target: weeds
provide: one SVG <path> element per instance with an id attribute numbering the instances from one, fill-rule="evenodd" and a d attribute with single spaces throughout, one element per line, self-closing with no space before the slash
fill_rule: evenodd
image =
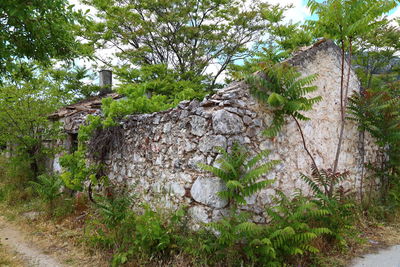
<path id="1" fill-rule="evenodd" d="M 31 179 L 30 162 L 21 158 L 14 158 L 8 159 L 0 155 L 0 201 L 3 201 L 10 205 L 15 205 L 19 203 L 24 201 L 28 201 L 34 197 L 34 191 L 29 187 L 28 183 Z"/>
<path id="2" fill-rule="evenodd" d="M 211 165 L 200 164 L 200 167 L 210 172 L 221 179 L 225 184 L 227 189 L 218 193 L 221 198 L 228 200 L 229 204 L 233 205 L 233 209 L 237 208 L 237 205 L 246 205 L 246 197 L 249 197 L 272 184 L 275 180 L 260 179 L 276 165 L 281 161 L 276 160 L 260 164 L 259 163 L 267 157 L 270 152 L 268 151 L 262 151 L 257 155 L 249 159 L 250 155 L 246 148 L 243 147 L 236 143 L 234 143 L 230 152 L 226 151 L 221 148 L 217 148 L 222 156 L 217 162 L 219 163 L 220 167 L 210 166 Z"/>
<path id="3" fill-rule="evenodd" d="M 173 254 L 180 247 L 179 242 L 185 238 L 188 231 L 184 218 L 185 212 L 181 209 L 169 214 L 162 213 L 154 210 L 149 205 L 142 205 L 141 212 L 137 213 L 132 210 L 132 198 L 125 195 L 120 195 L 114 198 L 101 198 L 86 228 L 86 233 L 85 238 L 88 245 L 95 248 L 104 248 L 110 250 L 113 255 L 112 260 L 112 266 L 118 266 L 133 258 L 141 262 L 145 262 L 149 259 L 167 257 Z"/>
<path id="4" fill-rule="evenodd" d="M 229 202 L 227 215 L 220 220 L 201 226 L 199 231 L 193 231 L 189 226 L 185 209 L 170 211 L 156 209 L 123 192 L 114 192 L 103 197 L 96 195 L 96 200 L 90 207 L 83 191 L 74 196 L 66 194 L 61 190 L 62 182 L 58 176 L 41 175 L 34 181 L 29 181 L 24 184 L 24 189 L 32 192 L 32 199 L 36 199 L 46 204 L 49 215 L 53 218 L 61 218 L 75 212 L 86 215 L 83 240 L 92 249 L 99 250 L 109 256 L 111 266 L 118 266 L 134 262 L 140 265 L 145 265 L 169 261 L 178 255 L 182 255 L 190 265 L 195 264 L 213 266 L 219 265 L 226 266 L 286 266 L 284 265 L 303 266 L 318 261 L 317 255 L 324 252 L 327 248 L 346 247 L 346 238 L 354 232 L 354 206 L 350 200 L 348 192 L 339 184 L 348 177 L 347 173 L 333 173 L 328 170 L 314 171 L 311 177 L 301 175 L 302 179 L 309 185 L 313 193 L 312 197 L 306 197 L 298 193 L 290 197 L 277 190 L 272 203 L 266 207 L 264 217 L 267 223 L 256 223 L 252 221 L 253 213 L 239 210 L 246 203 L 246 199 L 260 190 L 271 186 L 272 181 L 265 178 L 267 174 L 279 161 L 266 161 L 268 152 L 264 151 L 251 158 L 247 148 L 234 144 L 230 150 L 220 150 L 221 156 L 218 167 L 202 165 L 202 168 L 209 171 L 220 178 L 225 183 L 226 189 L 218 194 Z M 6 192 L 2 187 L 0 195 L 4 197 Z M 88 209 L 88 217 L 84 212 Z"/>
<path id="5" fill-rule="evenodd" d="M 32 187 L 35 192 L 39 195 L 39 198 L 43 200 L 48 206 L 49 213 L 52 215 L 54 212 L 55 206 L 55 202 L 62 194 L 61 188 L 62 186 L 62 182 L 57 175 L 44 175 L 46 174 L 38 176 L 38 181 L 29 181 L 29 183 Z"/>

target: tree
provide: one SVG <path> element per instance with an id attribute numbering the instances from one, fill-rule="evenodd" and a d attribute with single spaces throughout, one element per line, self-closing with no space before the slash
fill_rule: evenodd
<path id="1" fill-rule="evenodd" d="M 11 85 L 2 86 L 0 90 L 0 142 L 8 144 L 12 147 L 13 156 L 21 157 L 29 163 L 34 177 L 37 176 L 40 170 L 40 163 L 43 159 L 46 153 L 44 145 L 44 140 L 51 140 L 56 131 L 48 121 L 46 116 L 54 110 L 54 101 L 47 96 L 42 95 L 43 90 L 39 89 L 43 85 L 41 81 L 28 80 L 28 82 L 20 83 L 17 85 Z"/>
<path id="2" fill-rule="evenodd" d="M 400 48 L 398 40 L 400 39 L 400 30 L 397 25 L 385 24 L 368 33 L 361 39 L 357 41 L 355 55 L 354 59 L 357 73 L 362 85 L 362 91 L 353 95 L 350 99 L 349 112 L 353 120 L 357 121 L 360 130 L 361 138 L 364 138 L 365 132 L 369 132 L 375 139 L 380 149 L 380 163 L 370 164 L 375 175 L 374 178 L 378 178 L 381 191 L 380 198 L 384 204 L 394 207 L 398 204 L 399 180 L 400 152 L 400 117 L 398 112 L 400 105 L 399 99 L 400 83 L 400 59 L 398 55 Z M 362 176 L 360 187 L 360 195 L 362 200 L 364 193 L 364 179 Z M 369 198 L 371 201 L 371 190 Z"/>
<path id="3" fill-rule="evenodd" d="M 345 0 L 328 0 L 321 2 L 314 0 L 309 0 L 308 3 L 312 13 L 318 15 L 318 20 L 309 23 L 315 27 L 315 35 L 322 36 L 333 39 L 340 45 L 342 52 L 340 100 L 341 112 L 341 123 L 340 132 L 336 154 L 333 166 L 333 173 L 337 171 L 344 131 L 346 107 L 347 106 L 350 75 L 350 72 L 354 47 L 353 46 L 355 41 L 363 37 L 368 33 L 375 30 L 378 27 L 388 22 L 381 17 L 387 12 L 396 7 L 397 0 L 367 0 L 363 1 Z M 349 65 L 348 63 L 347 79 L 345 80 L 345 53 L 348 53 Z"/>
<path id="4" fill-rule="evenodd" d="M 400 49 L 400 43 L 397 41 L 400 40 L 400 29 L 395 25 L 386 24 L 379 27 L 374 31 L 369 32 L 361 39 L 356 43 L 357 49 L 354 54 L 355 55 L 354 59 L 355 61 L 356 71 L 364 88 L 382 88 L 387 82 L 397 80 L 399 79 L 400 63 L 400 59 L 397 55 L 397 53 Z"/>
<path id="5" fill-rule="evenodd" d="M 60 67 L 56 68 L 45 68 L 42 72 L 42 76 L 52 81 L 52 95 L 58 95 L 60 104 L 66 105 L 69 104 L 98 95 L 102 88 L 90 82 L 95 79 L 95 74 L 88 69 L 84 67 L 75 65 L 68 63 L 63 63 Z"/>
<path id="6" fill-rule="evenodd" d="M 381 87 L 371 89 L 369 88 L 362 93 L 355 93 L 350 99 L 350 103 L 349 108 L 352 119 L 358 122 L 360 131 L 367 131 L 375 138 L 376 142 L 379 147 L 382 157 L 379 162 L 378 166 L 374 166 L 377 177 L 373 178 L 379 178 L 379 184 L 381 191 L 381 200 L 385 203 L 394 206 L 399 203 L 398 194 L 400 187 L 400 95 L 400 81 L 395 82 L 389 82 Z M 392 199 L 391 203 L 385 201 Z M 362 183 L 361 185 L 361 194 L 362 192 Z M 394 191 L 390 192 L 394 187 Z"/>
<path id="7" fill-rule="evenodd" d="M 229 73 L 229 79 L 237 80 L 242 79 L 248 75 L 253 73 L 259 70 L 259 63 L 270 62 L 278 63 L 287 58 L 297 49 L 300 47 L 311 45 L 314 40 L 313 37 L 312 32 L 307 24 L 295 23 L 291 21 L 285 22 L 286 17 L 285 12 L 292 8 L 292 5 L 284 6 L 276 5 L 272 5 L 263 9 L 262 14 L 268 34 L 266 39 L 261 40 L 256 43 L 251 51 L 251 56 L 245 58 L 243 62 L 237 62 L 228 66 Z"/>
<path id="8" fill-rule="evenodd" d="M 17 63 L 16 61 L 36 60 L 42 62 L 49 62 L 51 58 L 62 59 L 69 59 L 74 57 L 83 51 L 78 52 L 82 47 L 75 37 L 77 21 L 83 22 L 82 13 L 73 11 L 67 0 L 33 0 L 29 1 L 11 0 L 2 0 L 0 4 L 0 71 L 3 73 L 10 73 Z M 0 75 L 0 81 L 4 79 L 3 75 Z"/>
<path id="9" fill-rule="evenodd" d="M 13 156 L 18 157 L 29 162 L 32 172 L 33 179 L 41 172 L 43 160 L 50 155 L 53 151 L 50 147 L 45 145 L 61 137 L 60 129 L 58 124 L 51 123 L 48 119 L 48 115 L 64 104 L 78 100 L 81 92 L 86 92 L 89 86 L 91 88 L 94 86 L 84 84 L 81 80 L 87 76 L 82 75 L 83 70 L 72 71 L 48 69 L 49 68 L 41 69 L 34 64 L 23 63 L 15 66 L 12 74 L 13 80 L 4 82 L 0 87 L 0 144 L 8 144 L 12 149 Z M 60 72 L 63 74 L 55 77 Z M 74 90 L 69 90 L 73 86 Z"/>
<path id="10" fill-rule="evenodd" d="M 202 81 L 202 77 L 190 77 L 190 79 L 182 79 L 178 73 L 164 65 L 146 65 L 136 69 L 126 69 L 120 72 L 123 84 L 116 90 L 121 94 L 125 96 L 123 99 L 115 100 L 108 98 L 103 99 L 102 106 L 104 117 L 103 126 L 110 126 L 115 124 L 115 120 L 121 119 L 126 115 L 137 113 L 150 113 L 171 108 L 183 100 L 192 99 L 203 99 L 207 91 Z"/>
<path id="11" fill-rule="evenodd" d="M 248 55 L 247 45 L 252 42 L 258 40 L 265 30 L 265 24 L 261 16 L 262 10 L 268 6 L 255 1 L 247 8 L 244 0 L 128 0 L 121 1 L 108 0 L 85 0 L 84 3 L 91 5 L 98 10 L 98 16 L 102 21 L 93 24 L 87 32 L 87 38 L 93 42 L 97 48 L 112 47 L 118 50 L 116 56 L 121 59 L 128 68 L 134 68 L 138 66 L 162 64 L 182 75 L 188 79 L 192 77 L 207 76 L 211 87 L 215 86 L 218 78 L 225 70 L 229 64 Z M 216 69 L 213 75 L 207 75 L 211 66 Z"/>

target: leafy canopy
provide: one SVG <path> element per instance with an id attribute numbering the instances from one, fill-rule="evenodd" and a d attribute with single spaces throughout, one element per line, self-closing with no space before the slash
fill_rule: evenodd
<path id="1" fill-rule="evenodd" d="M 398 24 L 390 25 L 388 20 L 385 24 L 368 33 L 361 39 L 357 41 L 357 48 L 354 59 L 357 67 L 356 70 L 358 76 L 364 88 L 383 88 L 388 82 L 392 82 L 398 79 L 400 68 L 400 60 L 397 54 L 400 49 L 400 44 L 398 41 L 400 38 L 400 29 Z"/>
<path id="2" fill-rule="evenodd" d="M 83 52 L 81 44 L 75 39 L 78 21 L 83 22 L 83 17 L 81 13 L 73 11 L 67 0 L 33 0 L 29 1 L 9 0 L 2 0 L 0 7 L 0 71 L 4 73 L 11 73 L 17 60 L 34 60 L 48 63 L 52 58 L 63 60 L 72 58 Z M 4 78 L 1 74 L 0 80 Z"/>
<path id="3" fill-rule="evenodd" d="M 265 24 L 261 14 L 266 5 L 254 0 L 249 6 L 245 6 L 245 0 L 171 0 L 167 1 L 159 0 L 129 0 L 125 1 L 105 0 L 87 0 L 82 1 L 96 8 L 101 22 L 96 22 L 86 31 L 86 37 L 94 43 L 97 48 L 113 47 L 118 51 L 115 55 L 121 60 L 122 64 L 132 68 L 138 66 L 162 64 L 176 71 L 180 74 L 190 73 L 194 77 L 206 75 L 212 88 L 216 83 L 217 79 L 230 63 L 247 55 L 248 50 L 246 45 L 259 39 L 265 28 Z M 211 64 L 215 70 L 214 74 L 208 75 Z"/>
<path id="4" fill-rule="evenodd" d="M 372 165 L 376 175 L 380 180 L 381 198 L 382 202 L 391 205 L 399 205 L 398 195 L 400 182 L 400 112 L 400 98 L 399 94 L 400 90 L 400 81 L 387 83 L 387 84 L 379 88 L 373 89 L 368 89 L 363 93 L 355 93 L 350 99 L 350 103 L 349 107 L 350 111 L 351 119 L 357 121 L 361 131 L 367 131 L 375 138 L 376 142 L 379 147 L 382 154 L 387 156 L 380 162 L 376 166 Z M 397 201 L 388 201 L 390 198 Z"/>
<path id="5" fill-rule="evenodd" d="M 277 5 L 272 5 L 265 7 L 262 11 L 262 17 L 265 22 L 266 31 L 269 32 L 263 38 L 257 41 L 251 50 L 251 54 L 245 58 L 243 62 L 239 61 L 232 64 L 228 67 L 230 79 L 242 79 L 247 75 L 251 74 L 259 70 L 259 64 L 262 62 L 272 62 L 277 63 L 287 58 L 300 47 L 311 45 L 313 41 L 313 35 L 308 24 L 294 23 L 290 20 L 288 23 L 286 12 L 292 8 L 292 5 L 285 6 Z"/>
<path id="6" fill-rule="evenodd" d="M 312 14 L 318 14 L 318 20 L 310 21 L 311 25 L 315 26 L 316 36 L 323 36 L 334 40 L 343 41 L 344 45 L 348 45 L 350 41 L 362 36 L 370 32 L 375 29 L 384 22 L 383 15 L 396 7 L 398 0 L 367 0 L 363 1 L 345 0 L 329 0 L 322 2 L 314 0 L 309 0 L 308 5 Z"/>
<path id="7" fill-rule="evenodd" d="M 27 160 L 32 162 L 32 170 L 36 172 L 40 169 L 39 165 L 43 165 L 43 160 L 56 151 L 46 144 L 63 137 L 58 123 L 53 123 L 49 121 L 48 116 L 59 108 L 64 104 L 68 104 L 77 100 L 82 96 L 83 92 L 89 92 L 93 93 L 97 87 L 84 84 L 82 80 L 86 77 L 85 71 L 81 69 L 75 70 L 60 69 L 56 70 L 51 68 L 41 68 L 36 65 L 28 63 L 24 63 L 15 65 L 12 73 L 13 81 L 8 80 L 0 85 L 0 144 L 15 147 L 13 150 L 13 156 L 22 156 Z"/>
<path id="8" fill-rule="evenodd" d="M 109 98 L 103 99 L 102 106 L 104 117 L 103 126 L 110 126 L 114 125 L 116 120 L 120 119 L 127 115 L 138 113 L 150 113 L 171 108 L 184 100 L 197 98 L 202 99 L 207 92 L 204 84 L 202 84 L 201 77 L 194 77 L 190 79 L 185 79 L 175 71 L 167 68 L 165 65 L 147 65 L 137 69 L 124 69 L 124 81 L 130 79 L 134 82 L 121 84 L 118 89 L 119 93 L 125 96 L 122 100 L 115 101 Z"/>

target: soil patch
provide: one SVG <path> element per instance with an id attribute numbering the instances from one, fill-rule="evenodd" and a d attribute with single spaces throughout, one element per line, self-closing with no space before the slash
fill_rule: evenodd
<path id="1" fill-rule="evenodd" d="M 8 223 L 4 221 L 4 219 L 0 218 L 0 241 L 5 247 L 8 251 L 12 251 L 18 254 L 21 260 L 28 265 L 32 266 L 55 267 L 62 267 L 63 265 L 56 260 L 56 259 L 49 255 L 44 254 L 39 248 L 35 247 L 33 243 L 28 240 L 26 236 Z"/>

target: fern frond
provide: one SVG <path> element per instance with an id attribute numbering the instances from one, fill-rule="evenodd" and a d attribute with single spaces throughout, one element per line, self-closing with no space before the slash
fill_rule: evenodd
<path id="1" fill-rule="evenodd" d="M 238 181 L 234 180 L 230 180 L 226 182 L 226 187 L 231 190 L 240 190 L 244 189 L 244 186 Z"/>
<path id="2" fill-rule="evenodd" d="M 244 222 L 236 226 L 236 228 L 237 232 L 242 233 L 244 233 L 248 235 L 254 235 L 259 234 L 262 230 L 262 228 L 256 224 L 251 222 Z"/>
<path id="3" fill-rule="evenodd" d="M 254 166 L 262 159 L 267 157 L 270 153 L 270 151 L 268 150 L 263 150 L 247 162 L 246 167 L 246 169 L 250 169 Z"/>
<path id="4" fill-rule="evenodd" d="M 229 174 L 224 171 L 221 169 L 214 166 L 207 165 L 202 163 L 199 163 L 198 166 L 202 169 L 210 172 L 216 176 L 224 181 L 227 181 L 229 178 Z"/>
<path id="5" fill-rule="evenodd" d="M 270 185 L 275 181 L 273 180 L 264 180 L 266 181 L 262 181 L 250 184 L 250 185 L 245 188 L 244 188 L 242 192 L 243 196 L 247 197 L 252 195 L 257 192 L 265 188 Z"/>
<path id="6" fill-rule="evenodd" d="M 258 167 L 247 172 L 243 177 L 243 182 L 246 182 L 251 183 L 264 174 L 268 172 L 281 162 L 280 160 L 275 160 L 268 162 Z"/>
<path id="7" fill-rule="evenodd" d="M 323 193 L 319 187 L 319 185 L 317 184 L 311 179 L 307 176 L 301 173 L 300 176 L 301 179 L 310 187 L 314 194 L 323 194 Z"/>

